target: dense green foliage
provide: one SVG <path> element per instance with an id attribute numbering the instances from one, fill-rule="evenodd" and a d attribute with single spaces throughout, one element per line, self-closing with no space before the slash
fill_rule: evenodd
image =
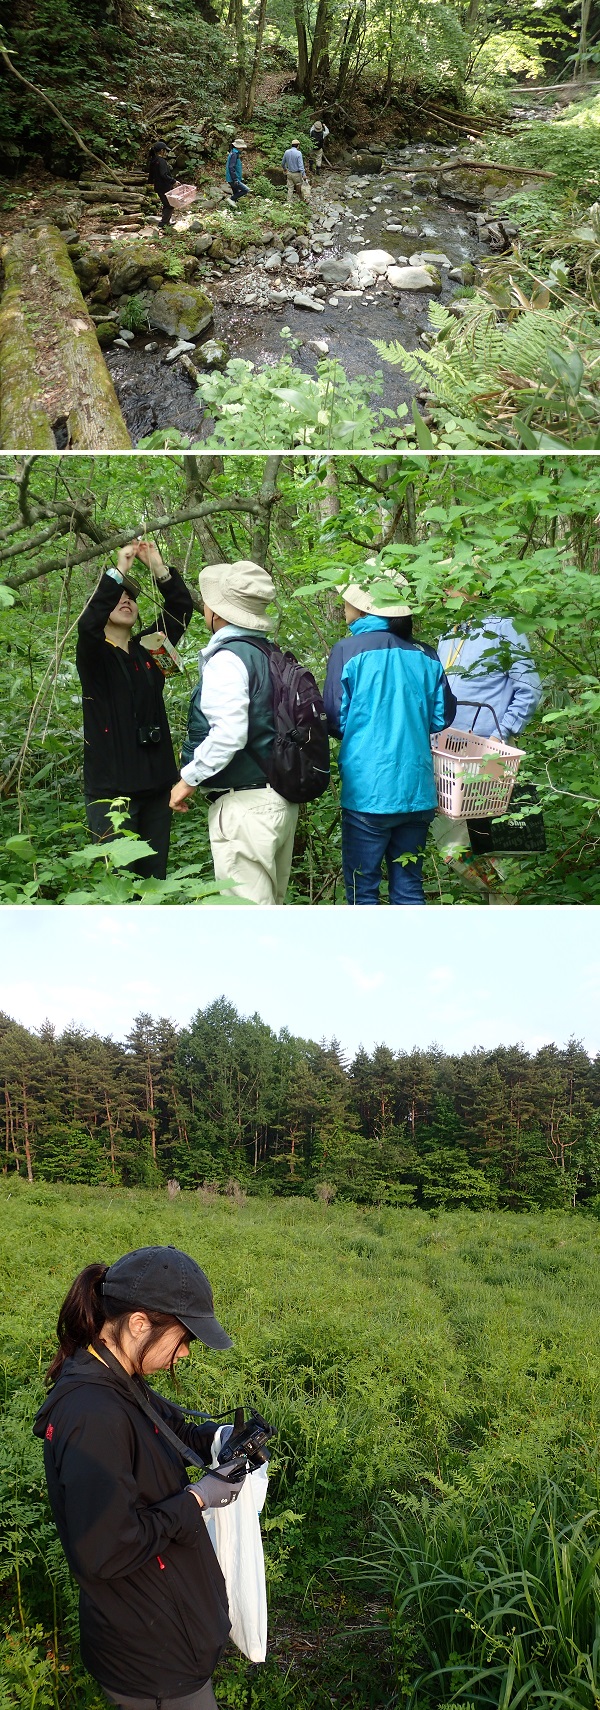
<path id="1" fill-rule="evenodd" d="M 225 1357 L 196 1349 L 180 1374 L 179 1400 L 219 1412 L 241 1398 L 262 1408 L 279 1430 L 264 1524 L 270 1603 L 270 1653 L 264 1669 L 228 1657 L 217 1671 L 217 1696 L 225 1710 L 364 1710 L 396 1704 L 422 1710 L 455 1704 L 516 1710 L 520 1703 L 593 1710 L 598 1694 L 597 1462 L 599 1370 L 594 1324 L 598 1313 L 597 1225 L 580 1217 L 425 1213 L 284 1201 L 228 1201 L 100 1188 L 21 1187 L 14 1179 L 0 1187 L 3 1367 L 1 1477 L 0 1592 L 7 1635 L 2 1644 L 1 1710 L 101 1710 L 102 1697 L 77 1662 L 75 1600 L 45 1501 L 40 1446 L 30 1435 L 59 1304 L 75 1272 L 92 1257 L 110 1261 L 132 1245 L 171 1241 L 192 1252 L 209 1271 L 220 1315 L 236 1342 Z"/>
<path id="2" fill-rule="evenodd" d="M 0 1015 L 0 1124 L 4 1137 L 3 1175 L 56 1182 L 153 1185 L 174 1179 L 184 1188 L 235 1192 L 299 1194 L 307 1192 L 369 1204 L 416 1205 L 431 1210 L 456 1208 L 549 1209 L 588 1204 L 600 1208 L 600 1065 L 574 1040 L 565 1047 L 546 1046 L 531 1056 L 518 1045 L 446 1056 L 437 1046 L 425 1051 L 377 1047 L 371 1056 L 361 1048 L 349 1065 L 337 1041 L 317 1043 L 273 1030 L 256 1015 L 244 1018 L 222 997 L 180 1030 L 169 1019 L 140 1014 L 123 1042 L 104 1039 L 72 1027 L 59 1036 L 48 1022 L 38 1035 Z"/>
<path id="3" fill-rule="evenodd" d="M 336 584 L 352 574 L 375 581 L 386 565 L 407 576 L 417 635 L 431 644 L 469 612 L 510 616 L 528 637 L 544 684 L 544 701 L 527 731 L 522 775 L 536 783 L 546 811 L 548 854 L 505 862 L 503 892 L 528 903 L 598 901 L 599 685 L 597 646 L 600 610 L 597 521 L 599 498 L 595 461 L 487 458 L 331 459 L 296 455 L 294 459 L 82 458 L 3 461 L 0 471 L 0 541 L 4 554 L 4 581 L 0 586 L 0 636 L 9 687 L 0 711 L 4 776 L 1 781 L 0 895 L 5 902 L 55 901 L 124 902 L 140 895 L 147 902 L 201 900 L 213 880 L 202 805 L 174 823 L 169 879 L 163 884 L 130 877 L 136 846 L 117 836 L 112 861 L 89 844 L 82 803 L 80 698 L 74 658 L 77 615 L 120 541 L 147 531 L 150 522 L 166 559 L 183 569 L 192 590 L 203 562 L 250 556 L 268 564 L 276 584 L 276 637 L 309 664 L 322 684 L 329 650 L 344 628 Z M 290 900 L 298 902 L 340 901 L 340 811 L 333 791 L 300 814 Z M 194 619 L 182 652 L 186 673 L 167 682 L 166 696 L 176 749 L 181 740 L 204 632 L 200 617 Z M 461 902 L 479 895 L 441 863 L 432 844 L 427 858 L 426 883 L 430 901 Z M 154 594 L 147 584 L 142 601 L 143 619 L 152 622 Z"/>

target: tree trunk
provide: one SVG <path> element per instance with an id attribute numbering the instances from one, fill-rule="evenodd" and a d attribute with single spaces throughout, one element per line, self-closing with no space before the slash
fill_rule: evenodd
<path id="1" fill-rule="evenodd" d="M 309 66 L 306 21 L 305 0 L 294 0 L 294 15 L 298 48 L 297 86 L 299 94 L 303 94 L 307 91 Z"/>
<path id="2" fill-rule="evenodd" d="M 74 449 L 101 450 L 130 449 L 131 442 L 103 356 L 65 245 L 56 227 L 46 222 L 27 233 L 20 233 L 2 250 L 10 290 L 0 306 L 0 376 L 2 399 L 1 445 L 30 449 L 42 448 L 42 418 L 46 423 L 44 446 L 56 448 L 52 424 L 66 419 L 70 444 Z M 36 325 L 36 336 L 24 337 L 23 348 L 28 368 L 33 360 L 37 369 L 28 406 L 31 427 L 15 431 L 24 407 L 22 371 L 19 384 L 15 371 L 15 335 L 19 319 L 30 315 Z M 45 372 L 44 355 L 51 351 Z"/>
<path id="3" fill-rule="evenodd" d="M 27 1175 L 28 1181 L 32 1184 L 34 1179 L 33 1175 L 30 1140 L 30 1130 L 27 1100 L 27 1092 L 24 1079 L 22 1085 L 23 1107 L 23 1125 L 24 1141 Z"/>
<path id="4" fill-rule="evenodd" d="M 309 99 L 312 94 L 320 63 L 326 57 L 328 50 L 331 18 L 330 13 L 331 0 L 319 0 L 315 24 L 312 47 L 308 69 L 308 76 L 306 94 Z"/>
<path id="5" fill-rule="evenodd" d="M 591 10 L 591 0 L 581 0 L 580 31 L 573 75 L 575 80 L 584 81 L 588 79 L 589 69 L 586 56 L 587 50 L 588 27 Z"/>
<path id="6" fill-rule="evenodd" d="M 267 10 L 267 0 L 260 0 L 254 53 L 252 67 L 243 115 L 245 121 L 251 120 L 253 115 L 258 81 L 262 57 L 262 46 Z"/>
<path id="7" fill-rule="evenodd" d="M 243 11 L 243 0 L 234 0 L 233 20 L 236 54 L 237 104 L 237 111 L 241 118 L 244 113 L 246 104 L 246 62 Z"/>

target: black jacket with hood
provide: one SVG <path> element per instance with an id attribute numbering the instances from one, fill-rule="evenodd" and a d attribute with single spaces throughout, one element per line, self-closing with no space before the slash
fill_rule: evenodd
<path id="1" fill-rule="evenodd" d="M 227 1640 L 230 1624 L 225 1583 L 198 1503 L 187 1490 L 186 1466 L 128 1392 L 127 1383 L 101 1362 L 102 1348 L 98 1345 L 99 1358 L 84 1349 L 67 1359 L 57 1381 L 35 1418 L 34 1433 L 44 1439 L 45 1469 L 51 1506 L 65 1555 L 80 1589 L 81 1655 L 88 1670 L 110 1693 L 162 1698 L 191 1695 L 209 1679 Z M 200 1427 L 187 1423 L 179 1409 L 134 1378 L 176 1435 L 208 1463 L 215 1426 Z"/>

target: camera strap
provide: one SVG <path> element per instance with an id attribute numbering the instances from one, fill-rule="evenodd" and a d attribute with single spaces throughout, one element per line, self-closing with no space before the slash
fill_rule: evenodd
<path id="1" fill-rule="evenodd" d="M 148 1392 L 143 1384 L 143 1380 L 138 1383 L 134 1382 L 116 1357 L 101 1343 L 101 1353 L 92 1345 L 91 1350 L 116 1376 L 129 1397 L 152 1423 L 156 1431 L 168 1441 L 171 1447 L 175 1449 L 185 1466 L 190 1465 L 200 1468 L 204 1473 L 207 1469 L 207 1463 L 180 1439 L 151 1404 Z"/>

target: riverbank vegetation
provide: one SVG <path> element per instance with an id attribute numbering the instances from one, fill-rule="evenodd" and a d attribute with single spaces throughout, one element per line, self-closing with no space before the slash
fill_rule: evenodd
<path id="1" fill-rule="evenodd" d="M 431 644 L 470 615 L 510 616 L 528 639 L 544 685 L 544 701 L 526 732 L 520 779 L 536 785 L 546 820 L 548 850 L 505 861 L 490 881 L 503 896 L 530 904 L 598 902 L 599 682 L 598 480 L 595 463 L 550 457 L 438 459 L 421 455 L 401 460 L 385 458 L 137 458 L 4 459 L 0 467 L 0 540 L 3 550 L 0 631 L 8 688 L 1 710 L 3 764 L 0 833 L 0 895 L 6 903 L 192 902 L 215 896 L 204 811 L 198 802 L 187 816 L 175 816 L 168 880 L 147 882 L 130 874 L 136 844 L 119 836 L 119 807 L 112 858 L 90 844 L 83 807 L 80 691 L 74 660 L 77 618 L 104 565 L 111 565 L 119 545 L 141 533 L 155 537 L 166 560 L 181 569 L 196 599 L 197 575 L 203 564 L 248 556 L 267 564 L 275 577 L 277 639 L 309 665 L 322 685 L 330 647 L 344 631 L 337 585 L 346 577 L 374 580 L 390 567 L 407 576 L 417 636 Z M 301 811 L 289 899 L 300 904 L 340 902 L 340 823 L 335 769 L 331 792 Z M 180 653 L 185 670 L 166 683 L 166 699 L 177 752 L 205 635 L 199 611 Z M 440 858 L 431 839 L 426 864 L 427 900 L 450 905 L 482 900 L 490 892 L 472 888 Z M 157 609 L 151 584 L 142 593 L 142 621 L 150 624 Z"/>
<path id="2" fill-rule="evenodd" d="M 109 1262 L 131 1246 L 171 1242 L 193 1253 L 210 1275 L 220 1316 L 235 1340 L 227 1356 L 196 1349 L 179 1376 L 178 1402 L 219 1413 L 241 1400 L 256 1404 L 277 1428 L 264 1527 L 270 1610 L 269 1656 L 265 1667 L 253 1667 L 233 1653 L 222 1661 L 215 1683 L 222 1710 L 377 1710 L 399 1702 L 409 1710 L 456 1706 L 593 1710 L 597 1697 L 598 1357 L 592 1326 L 599 1310 L 596 1220 L 579 1214 L 447 1213 L 320 1203 L 307 1198 L 263 1201 L 133 1190 L 18 1184 L 13 1176 L 0 1184 L 3 1367 L 0 1544 L 2 1625 L 0 1702 L 5 1710 L 102 1710 L 104 1700 L 78 1661 L 76 1600 L 46 1504 L 40 1444 L 31 1435 L 32 1416 L 41 1399 L 59 1305 L 75 1273 L 93 1257 Z"/>

